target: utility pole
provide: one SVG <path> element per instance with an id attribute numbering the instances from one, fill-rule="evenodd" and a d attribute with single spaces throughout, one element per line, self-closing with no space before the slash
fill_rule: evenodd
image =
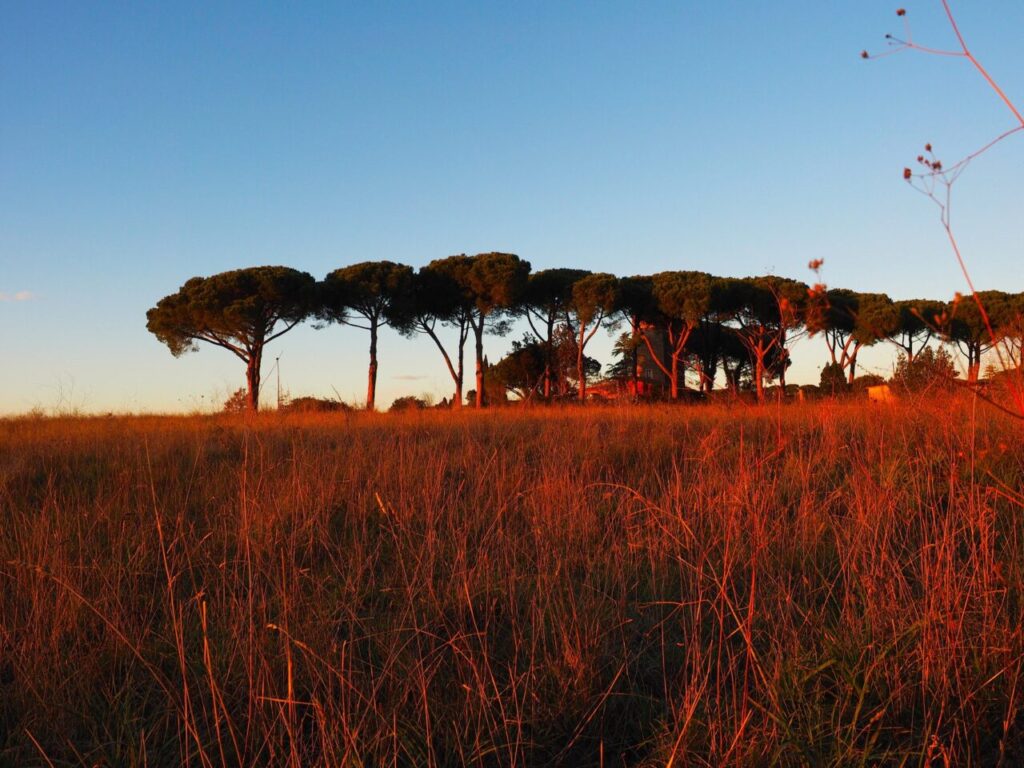
<path id="1" fill-rule="evenodd" d="M 281 399 L 280 376 L 280 367 L 279 363 L 280 359 L 280 354 L 275 358 L 275 362 L 277 381 L 277 408 L 279 412 L 281 408 Z"/>

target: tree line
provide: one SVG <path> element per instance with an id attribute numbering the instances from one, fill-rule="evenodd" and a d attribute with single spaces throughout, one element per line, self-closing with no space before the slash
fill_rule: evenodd
<path id="1" fill-rule="evenodd" d="M 763 402 L 767 383 L 777 379 L 784 388 L 792 342 L 806 334 L 824 337 L 832 368 L 853 382 L 861 349 L 890 341 L 910 363 L 933 339 L 956 347 L 965 358 L 968 381 L 977 382 L 983 355 L 998 344 L 1003 359 L 1020 366 L 1024 323 L 1024 295 L 989 291 L 947 302 L 927 299 L 896 301 L 885 295 L 814 285 L 775 275 L 742 278 L 720 277 L 697 271 L 672 271 L 625 277 L 578 269 L 555 268 L 532 272 L 530 263 L 513 254 L 493 252 L 436 259 L 420 269 L 388 261 L 365 262 L 339 268 L 319 280 L 305 272 L 282 266 L 251 267 L 188 280 L 178 291 L 161 299 L 147 314 L 147 327 L 176 357 L 204 342 L 227 349 L 246 365 L 247 407 L 258 410 L 262 359 L 266 345 L 304 321 L 350 325 L 369 333 L 369 359 L 366 408 L 374 410 L 378 367 L 377 341 L 381 327 L 390 326 L 407 338 L 425 336 L 434 344 L 454 383 L 453 405 L 460 405 L 464 399 L 466 345 L 472 340 L 476 407 L 486 405 L 488 367 L 483 345 L 488 334 L 507 335 L 515 320 L 526 320 L 527 333 L 493 369 L 495 376 L 525 399 L 573 396 L 585 401 L 588 383 L 601 367 L 586 355 L 587 345 L 601 327 L 626 326 L 616 346 L 615 376 L 632 382 L 638 393 L 640 360 L 664 374 L 669 399 L 676 400 L 686 393 L 685 373 L 695 372 L 700 392 L 711 392 L 720 369 L 729 388 L 751 387 Z M 440 328 L 453 329 L 454 342 L 441 340 Z"/>

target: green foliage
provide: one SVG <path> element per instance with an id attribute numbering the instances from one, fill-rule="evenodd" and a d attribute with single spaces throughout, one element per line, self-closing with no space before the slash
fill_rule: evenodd
<path id="1" fill-rule="evenodd" d="M 593 323 L 599 323 L 614 311 L 618 304 L 618 279 L 613 275 L 606 273 L 594 273 L 582 277 L 572 285 L 571 297 L 566 308 L 575 316 L 577 325 L 581 329 L 589 327 Z"/>
<path id="2" fill-rule="evenodd" d="M 856 293 L 848 289 L 832 288 L 823 294 L 824 301 L 813 305 L 814 311 L 809 314 L 808 321 L 808 328 L 811 333 L 826 332 L 849 334 L 853 331 L 857 314 Z"/>
<path id="3" fill-rule="evenodd" d="M 521 303 L 524 310 L 532 315 L 542 323 L 555 322 L 563 316 L 573 296 L 573 286 L 589 274 L 587 270 L 560 268 L 554 268 L 531 273 L 522 296 Z"/>
<path id="4" fill-rule="evenodd" d="M 489 375 L 492 381 L 512 392 L 523 400 L 537 394 L 541 394 L 547 354 L 546 345 L 528 337 L 520 341 L 514 341 L 512 350 L 489 369 Z"/>
<path id="5" fill-rule="evenodd" d="M 571 300 L 568 307 L 569 318 L 567 322 L 575 324 L 575 342 L 577 357 L 577 374 L 578 398 L 585 401 L 588 378 L 584 351 L 589 341 L 601 326 L 606 318 L 616 311 L 619 301 L 618 279 L 613 275 L 606 273 L 596 273 L 585 276 L 573 284 Z"/>
<path id="6" fill-rule="evenodd" d="M 826 295 L 826 304 L 823 314 L 813 313 L 813 321 L 809 323 L 809 331 L 835 334 L 841 346 L 850 337 L 860 346 L 870 346 L 896 332 L 899 328 L 900 310 L 886 294 L 856 292 L 846 289 L 830 289 Z"/>
<path id="7" fill-rule="evenodd" d="M 541 383 L 534 384 L 532 378 L 528 383 L 522 375 L 513 375 L 512 370 L 496 374 L 506 376 L 505 386 L 525 397 L 532 396 L 535 387 L 543 397 L 557 396 L 563 388 L 565 377 L 557 368 L 564 354 L 556 339 L 560 332 L 559 328 L 571 312 L 574 296 L 574 287 L 590 275 L 589 271 L 576 269 L 549 269 L 530 275 L 521 301 L 522 313 L 525 317 L 533 334 L 541 345 L 540 349 Z M 508 365 L 514 368 L 519 364 L 510 360 Z"/>
<path id="8" fill-rule="evenodd" d="M 457 289 L 457 304 L 452 307 L 452 316 L 457 318 L 460 330 L 458 353 L 460 371 L 467 324 L 474 334 L 477 392 L 475 406 L 484 407 L 488 393 L 484 380 L 485 372 L 483 342 L 486 331 L 503 336 L 511 327 L 510 316 L 518 309 L 527 284 L 531 265 L 514 254 L 493 252 L 469 256 L 464 254 L 433 261 L 427 267 Z M 453 369 L 450 358 L 445 354 L 449 369 Z M 458 390 L 461 374 L 455 374 Z M 435 336 L 435 343 L 441 346 Z M 420 326 L 425 327 L 421 319 Z"/>
<path id="9" fill-rule="evenodd" d="M 644 326 L 644 333 L 639 335 L 639 340 L 644 344 L 648 359 L 668 379 L 670 395 L 673 399 L 678 397 L 684 385 L 683 361 L 686 356 L 688 340 L 696 329 L 709 323 L 712 315 L 718 311 L 719 283 L 711 276 L 701 272 L 687 271 L 666 271 L 647 278 L 640 277 L 630 278 L 625 285 L 624 299 L 620 303 L 633 320 L 634 332 Z M 710 337 L 705 340 L 705 348 L 711 340 Z M 651 339 L 651 330 L 658 339 Z M 703 365 L 707 368 L 705 356 Z"/>
<path id="10" fill-rule="evenodd" d="M 779 328 L 793 327 L 801 323 L 808 301 L 809 287 L 803 282 L 773 275 L 765 275 L 740 279 L 722 279 L 719 296 L 721 310 L 736 319 L 743 327 Z"/>
<path id="11" fill-rule="evenodd" d="M 634 372 L 633 365 L 633 356 L 638 353 L 643 343 L 638 336 L 630 333 L 622 333 L 617 337 L 612 349 L 613 361 L 606 367 L 606 374 L 609 378 L 620 379 L 631 378 Z"/>
<path id="12" fill-rule="evenodd" d="M 367 410 L 374 410 L 377 376 L 377 342 L 379 326 L 388 324 L 392 317 L 402 322 L 408 311 L 407 306 L 413 291 L 413 271 L 411 267 L 388 261 L 357 263 L 331 272 L 321 284 L 318 314 L 322 318 L 362 328 L 370 332 L 368 382 L 366 405 Z M 365 324 L 353 321 L 351 314 L 359 315 Z"/>
<path id="13" fill-rule="evenodd" d="M 948 321 L 943 328 L 945 337 L 950 341 L 981 344 L 988 348 L 994 343 L 993 335 L 998 338 L 1000 329 L 1012 322 L 1017 315 L 1014 297 L 1001 291 L 980 291 L 976 296 L 958 296 L 948 307 Z"/>
<path id="14" fill-rule="evenodd" d="M 394 400 L 389 410 L 391 412 L 398 412 L 414 410 L 423 410 L 429 407 L 426 400 L 413 396 L 402 396 Z"/>
<path id="15" fill-rule="evenodd" d="M 432 261 L 428 266 L 428 271 L 450 278 L 450 287 L 457 287 L 461 306 L 475 309 L 476 314 L 486 316 L 496 311 L 513 308 L 518 304 L 525 291 L 531 264 L 512 254 L 493 252 L 469 256 L 463 254 Z"/>
<path id="16" fill-rule="evenodd" d="M 204 341 L 230 350 L 243 359 L 260 350 L 263 344 L 280 335 L 308 316 L 314 308 L 316 297 L 315 280 L 307 273 L 280 266 L 268 266 L 235 270 L 206 277 L 195 277 L 189 280 L 175 293 L 165 297 L 147 312 L 147 329 L 166 345 L 175 356 L 194 350 L 198 341 Z M 278 323 L 285 324 L 284 330 L 274 333 Z"/>
<path id="17" fill-rule="evenodd" d="M 910 359 L 935 336 L 957 346 L 967 359 L 968 378 L 978 377 L 983 355 L 998 344 L 1005 365 L 1019 365 L 1024 347 L 1024 296 L 996 291 L 978 293 L 988 321 L 972 296 L 949 303 L 920 299 L 894 302 L 882 294 L 830 289 L 772 275 L 738 279 L 717 277 L 697 271 L 670 271 L 624 278 L 578 269 L 554 268 L 531 274 L 529 263 L 512 254 L 494 252 L 437 259 L 419 270 L 389 261 L 363 262 L 334 270 L 318 285 L 308 274 L 285 267 L 256 267 L 190 279 L 177 292 L 162 299 L 147 314 L 147 328 L 177 356 L 196 348 L 200 340 L 229 350 L 248 365 L 250 408 L 258 402 L 259 368 L 264 346 L 310 315 L 371 330 L 367 405 L 373 404 L 376 375 L 376 332 L 379 325 L 390 325 L 404 335 L 428 334 L 441 352 L 459 394 L 463 391 L 465 343 L 474 336 L 478 389 L 484 370 L 483 340 L 486 334 L 505 335 L 516 318 L 525 318 L 544 349 L 545 393 L 558 394 L 553 372 L 557 327 L 566 323 L 576 335 L 575 346 L 583 350 L 595 331 L 609 318 L 629 320 L 631 343 L 644 346 L 647 366 L 671 380 L 673 393 L 685 385 L 685 375 L 696 372 L 702 387 L 710 387 L 721 369 L 732 387 L 751 379 L 763 394 L 763 383 L 782 376 L 790 363 L 789 344 L 804 333 L 824 333 L 834 359 L 853 381 L 858 351 L 886 338 L 904 349 Z M 633 363 L 617 351 L 616 375 L 630 375 Z M 441 324 L 457 331 L 454 351 L 439 335 Z M 839 376 L 831 366 L 822 373 L 828 389 L 838 388 Z M 518 391 L 525 385 L 521 375 L 508 379 Z"/>
<path id="18" fill-rule="evenodd" d="M 239 388 L 228 396 L 223 405 L 222 409 L 225 413 L 236 414 L 244 412 L 248 407 L 248 391 L 244 388 Z"/>
<path id="19" fill-rule="evenodd" d="M 447 269 L 443 268 L 438 262 L 432 262 L 414 274 L 409 295 L 404 302 L 393 304 L 392 311 L 391 325 L 404 335 L 409 336 L 436 322 L 459 324 L 471 310 L 472 304 L 466 300 L 465 296 L 459 285 Z"/>
<path id="20" fill-rule="evenodd" d="M 651 276 L 641 275 L 635 275 L 628 277 L 621 278 L 619 284 L 619 311 L 626 316 L 646 321 L 653 317 L 656 310 L 656 304 L 653 292 L 653 281 Z"/>
<path id="21" fill-rule="evenodd" d="M 904 391 L 915 392 L 931 389 L 950 389 L 956 376 L 956 370 L 951 356 L 945 348 L 925 347 L 911 362 L 906 354 L 900 353 L 891 383 Z"/>
<path id="22" fill-rule="evenodd" d="M 925 346 L 931 338 L 945 322 L 944 318 L 947 308 L 944 302 L 925 299 L 913 299 L 894 302 L 894 308 L 897 314 L 897 321 L 892 336 L 895 343 L 909 353 L 920 347 Z"/>
<path id="23" fill-rule="evenodd" d="M 352 407 L 340 400 L 319 398 L 310 396 L 292 398 L 282 405 L 282 411 L 293 413 L 332 413 L 353 411 Z"/>
<path id="24" fill-rule="evenodd" d="M 781 378 L 791 363 L 787 346 L 804 321 L 812 292 L 805 283 L 772 275 L 740 279 L 723 279 L 720 284 L 718 303 L 721 315 L 735 324 L 737 337 L 746 349 L 751 362 L 753 382 L 760 400 L 764 399 L 764 379 Z"/>
<path id="25" fill-rule="evenodd" d="M 318 300 L 316 282 L 309 274 L 282 266 L 265 266 L 229 271 L 204 278 L 196 277 L 186 282 L 177 293 L 165 297 L 147 312 L 147 328 L 177 356 L 196 348 L 197 342 L 202 341 L 229 350 L 246 364 L 248 408 L 256 411 L 259 402 L 260 368 L 264 346 L 291 329 L 315 310 Z"/>
<path id="26" fill-rule="evenodd" d="M 489 374 L 485 381 L 485 387 L 483 401 L 484 405 L 503 405 L 508 403 L 508 398 L 506 388 L 492 377 Z M 465 396 L 465 401 L 467 405 L 477 405 L 477 389 L 473 388 L 468 390 Z"/>
<path id="27" fill-rule="evenodd" d="M 820 374 L 819 387 L 822 392 L 833 395 L 839 394 L 844 392 L 848 389 L 847 378 L 844 367 L 838 362 L 834 363 L 830 362 L 823 367 Z"/>
<path id="28" fill-rule="evenodd" d="M 328 274 L 321 286 L 321 302 L 318 314 L 325 319 L 337 322 L 350 322 L 350 312 L 354 312 L 372 323 L 387 322 L 392 314 L 398 315 L 403 304 L 413 292 L 413 271 L 411 267 L 388 261 L 360 263 L 341 268 Z"/>
<path id="29" fill-rule="evenodd" d="M 958 296 L 947 308 L 946 322 L 942 330 L 944 338 L 955 345 L 967 359 L 969 380 L 976 381 L 980 369 L 982 356 L 1002 341 L 1020 337 L 1021 319 L 1021 297 L 998 291 L 981 291 L 975 296 Z"/>
<path id="30" fill-rule="evenodd" d="M 707 273 L 692 271 L 671 271 L 654 274 L 651 279 L 651 297 L 659 315 L 668 323 L 677 323 L 692 328 L 715 309 L 716 281 Z"/>
<path id="31" fill-rule="evenodd" d="M 543 395 L 544 376 L 548 359 L 546 345 L 527 335 L 520 341 L 513 341 L 512 350 L 503 358 L 488 369 L 488 383 L 493 382 L 524 400 Z M 572 395 L 578 386 L 576 364 L 576 344 L 572 333 L 564 325 L 556 328 L 551 350 L 552 397 Z M 600 375 L 600 362 L 584 355 L 584 374 L 590 380 Z"/>
<path id="32" fill-rule="evenodd" d="M 890 336 L 897 331 L 899 324 L 899 312 L 890 298 L 886 294 L 870 293 L 857 293 L 856 298 L 855 316 L 852 336 L 859 345 L 870 346 Z"/>
<path id="33" fill-rule="evenodd" d="M 803 322 L 805 311 L 808 305 L 809 288 L 805 283 L 771 275 L 741 279 L 723 278 L 715 282 L 715 309 L 720 316 L 733 322 L 737 328 L 739 336 L 748 347 L 781 343 L 787 330 L 796 328 Z"/>

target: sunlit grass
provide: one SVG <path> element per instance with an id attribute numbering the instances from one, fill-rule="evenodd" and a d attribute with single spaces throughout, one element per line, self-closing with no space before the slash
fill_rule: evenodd
<path id="1" fill-rule="evenodd" d="M 823 403 L 782 407 L 655 407 L 236 418 L 15 419 L 0 423 L 0 763 L 65 765 L 696 765 L 1017 764 L 1020 759 L 1021 586 L 1024 579 L 1024 443 L 1018 423 L 967 399 L 892 406 Z"/>

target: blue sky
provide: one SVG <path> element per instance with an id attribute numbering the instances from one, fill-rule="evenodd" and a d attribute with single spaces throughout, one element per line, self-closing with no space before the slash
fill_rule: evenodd
<path id="1" fill-rule="evenodd" d="M 1012 125 L 1009 115 L 964 61 L 907 54 L 864 63 L 858 52 L 883 48 L 883 33 L 899 30 L 893 3 L 858 0 L 818 2 L 533 2 L 254 4 L 11 3 L 0 0 L 0 321 L 5 376 L 0 377 L 0 413 L 61 406 L 92 411 L 206 408 L 245 381 L 237 359 L 212 347 L 176 360 L 145 329 L 145 310 L 192 276 L 258 264 L 289 264 L 318 276 L 355 260 L 390 259 L 418 266 L 454 252 L 514 251 L 538 268 L 572 266 L 629 274 L 680 268 L 742 276 L 769 271 L 809 280 L 807 261 L 824 257 L 827 283 L 894 295 L 948 297 L 965 287 L 931 206 L 900 181 L 900 171 L 928 140 L 947 161 L 960 157 Z M 978 286 L 1023 291 L 1020 177 L 1024 141 L 1018 137 L 977 161 L 956 186 L 955 224 Z M 364 396 L 366 335 L 355 328 L 298 329 L 274 343 L 267 356 L 281 355 L 282 383 L 292 394 Z M 954 5 L 967 41 L 1012 97 L 1024 102 L 1024 3 L 1000 1 Z M 451 387 L 440 358 L 429 344 L 388 335 L 382 338 L 379 403 L 405 393 L 446 395 Z M 919 41 L 950 43 L 938 0 L 905 3 Z M 821 339 L 802 345 L 790 379 L 815 382 L 826 354 Z M 885 371 L 892 353 L 887 348 L 866 362 Z M 487 354 L 498 359 L 510 339 L 491 339 Z M 599 335 L 595 352 L 605 358 L 609 338 Z"/>

